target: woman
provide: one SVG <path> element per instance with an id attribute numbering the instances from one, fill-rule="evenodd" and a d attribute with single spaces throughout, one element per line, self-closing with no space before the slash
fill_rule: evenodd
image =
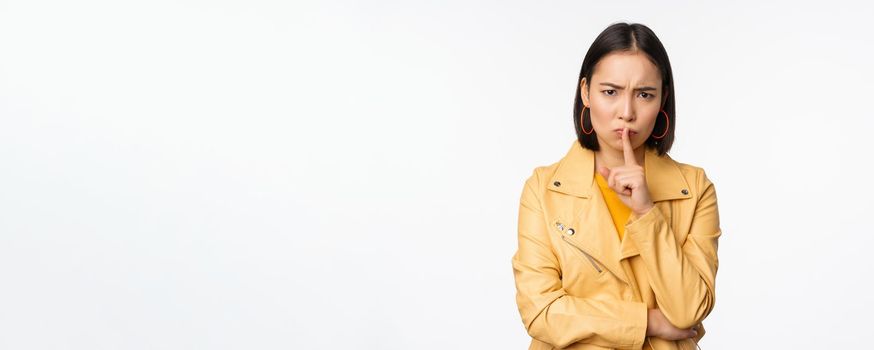
<path id="1" fill-rule="evenodd" d="M 522 321 L 532 339 L 529 349 L 642 349 L 695 349 L 704 332 L 701 322 L 714 308 L 718 240 L 720 232 L 715 188 L 701 168 L 673 161 L 667 154 L 675 137 L 675 105 L 672 72 L 666 51 L 654 33 L 645 25 L 618 23 L 607 28 L 594 40 L 583 61 L 575 97 L 574 122 L 577 136 L 566 155 L 556 163 L 536 168 L 523 186 L 518 217 L 518 248 L 512 260 L 517 292 L 516 298 Z"/>

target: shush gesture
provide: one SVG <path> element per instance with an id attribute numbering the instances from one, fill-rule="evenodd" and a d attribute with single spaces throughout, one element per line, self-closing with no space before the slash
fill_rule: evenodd
<path id="1" fill-rule="evenodd" d="M 611 168 L 603 167 L 599 167 L 598 171 L 607 181 L 609 187 L 619 196 L 620 200 L 638 216 L 646 214 L 654 205 L 649 192 L 647 185 L 643 166 L 639 165 L 635 158 L 633 147 L 631 144 L 628 127 L 622 130 L 622 141 L 625 165 Z"/>

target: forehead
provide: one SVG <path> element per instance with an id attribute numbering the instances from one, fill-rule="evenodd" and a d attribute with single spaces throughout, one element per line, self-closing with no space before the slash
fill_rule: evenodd
<path id="1" fill-rule="evenodd" d="M 592 77 L 593 83 L 607 81 L 615 83 L 648 83 L 658 86 L 661 82 L 661 75 L 656 65 L 642 52 L 637 51 L 633 52 L 613 52 L 603 57 L 596 65 Z"/>

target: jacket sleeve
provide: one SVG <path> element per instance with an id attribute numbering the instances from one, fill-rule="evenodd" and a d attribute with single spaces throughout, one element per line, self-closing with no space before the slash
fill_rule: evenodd
<path id="1" fill-rule="evenodd" d="M 658 207 L 654 207 L 647 213 L 639 217 L 634 214 L 626 225 L 626 235 L 632 238 L 636 244 L 647 269 L 650 282 L 659 308 L 668 320 L 675 326 L 682 329 L 691 327 L 699 323 L 712 311 L 715 300 L 715 278 L 718 266 L 717 252 L 718 240 L 721 235 L 715 188 L 702 169 L 697 179 L 701 194 L 697 199 L 689 233 L 684 243 L 678 243 L 672 228 Z"/>
<path id="2" fill-rule="evenodd" d="M 624 349 L 641 348 L 645 339 L 647 320 L 647 309 L 645 303 L 619 300 L 603 300 L 570 296 L 562 287 L 562 271 L 548 236 L 547 222 L 544 218 L 535 188 L 539 188 L 536 171 L 525 183 L 520 203 L 518 222 L 518 248 L 512 259 L 512 263 L 517 291 L 516 302 L 524 325 L 532 338 L 548 343 L 558 348 L 564 348 L 576 342 L 589 343 L 607 347 Z"/>

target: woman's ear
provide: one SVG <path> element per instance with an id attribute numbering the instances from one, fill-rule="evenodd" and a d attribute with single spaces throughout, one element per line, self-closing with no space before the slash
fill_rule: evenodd
<path id="1" fill-rule="evenodd" d="M 582 78 L 580 82 L 580 92 L 582 101 L 585 106 L 589 106 L 591 104 L 589 103 L 588 88 L 586 78 Z"/>

